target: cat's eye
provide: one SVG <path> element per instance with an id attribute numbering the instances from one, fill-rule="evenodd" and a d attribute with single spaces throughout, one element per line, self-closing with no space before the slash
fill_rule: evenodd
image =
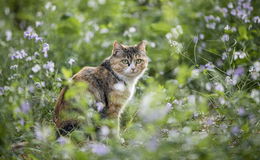
<path id="1" fill-rule="evenodd" d="M 139 64 L 143 62 L 143 60 L 141 59 L 137 59 L 136 62 L 136 64 Z"/>
<path id="2" fill-rule="evenodd" d="M 120 61 L 124 64 L 129 64 L 128 60 L 124 59 Z"/>

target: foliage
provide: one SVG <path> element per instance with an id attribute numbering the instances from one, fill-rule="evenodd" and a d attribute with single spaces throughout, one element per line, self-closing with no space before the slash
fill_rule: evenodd
<path id="1" fill-rule="evenodd" d="M 260 59 L 260 1 L 254 0 L 150 0 L 65 0 L 39 1 L 29 0 L 1 0 L 0 39 L 1 64 L 0 97 L 0 159 L 75 159 L 79 160 L 92 159 L 259 159 L 260 138 L 259 113 L 260 93 L 259 89 Z M 54 125 L 52 119 L 55 101 L 63 85 L 71 84 L 70 77 L 84 66 L 95 66 L 101 63 L 104 58 L 110 55 L 113 41 L 117 40 L 125 44 L 135 44 L 144 39 L 148 42 L 148 53 L 150 58 L 149 69 L 137 86 L 135 96 L 126 109 L 122 116 L 121 125 L 121 133 L 126 143 L 122 144 L 115 138 L 108 135 L 116 130 L 116 122 L 108 120 L 103 120 L 89 108 L 83 113 L 102 127 L 99 134 L 95 141 L 87 142 L 85 134 L 94 134 L 94 127 L 90 125 L 65 137 L 56 138 Z M 77 85 L 76 89 L 71 91 L 69 97 L 77 94 Z M 79 104 L 85 104 L 89 102 L 79 100 Z M 20 142 L 24 144 L 19 148 Z"/>

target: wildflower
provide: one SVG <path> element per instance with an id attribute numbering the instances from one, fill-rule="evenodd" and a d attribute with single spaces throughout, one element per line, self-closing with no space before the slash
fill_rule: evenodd
<path id="1" fill-rule="evenodd" d="M 217 82 L 213 85 L 215 85 L 215 90 L 222 92 L 224 92 L 224 88 L 222 84 Z"/>
<path id="2" fill-rule="evenodd" d="M 41 21 L 36 21 L 35 26 L 38 27 L 44 24 L 43 23 L 42 21 Z"/>
<path id="3" fill-rule="evenodd" d="M 212 84 L 209 82 L 208 81 L 205 85 L 206 90 L 210 91 L 212 87 Z"/>
<path id="4" fill-rule="evenodd" d="M 45 82 L 35 82 L 35 86 L 38 88 L 42 88 L 45 87 Z"/>
<path id="5" fill-rule="evenodd" d="M 6 30 L 5 34 L 6 36 L 6 41 L 10 41 L 12 38 L 12 32 L 10 30 Z"/>
<path id="6" fill-rule="evenodd" d="M 89 145 L 91 149 L 92 153 L 96 154 L 100 156 L 105 155 L 110 152 L 110 149 L 105 145 L 101 143 L 93 143 L 95 144 L 91 144 Z"/>
<path id="7" fill-rule="evenodd" d="M 33 57 L 29 56 L 24 60 L 28 61 L 32 61 L 33 59 Z"/>
<path id="8" fill-rule="evenodd" d="M 212 23 L 205 24 L 207 25 L 205 26 L 209 29 L 215 29 L 216 27 L 216 23 L 214 22 Z"/>
<path id="9" fill-rule="evenodd" d="M 4 88 L 2 87 L 0 87 L 0 96 L 4 94 Z"/>
<path id="10" fill-rule="evenodd" d="M 27 53 L 23 50 L 19 51 L 15 51 L 12 55 L 11 53 L 11 58 L 12 60 L 17 59 L 22 59 L 27 56 Z"/>
<path id="11" fill-rule="evenodd" d="M 200 77 L 199 76 L 200 70 L 198 69 L 193 69 L 191 73 L 191 77 L 194 78 Z"/>
<path id="12" fill-rule="evenodd" d="M 229 35 L 225 34 L 221 37 L 222 42 L 223 41 L 224 42 L 229 41 Z"/>
<path id="13" fill-rule="evenodd" d="M 153 48 L 157 47 L 156 46 L 156 43 L 154 42 L 150 42 L 150 46 Z"/>
<path id="14" fill-rule="evenodd" d="M 250 94 L 251 98 L 252 98 L 258 103 L 260 103 L 260 91 L 255 89 L 253 89 Z"/>
<path id="15" fill-rule="evenodd" d="M 231 130 L 231 133 L 236 136 L 238 136 L 238 135 L 240 132 L 240 128 L 238 126 L 234 126 Z"/>
<path id="16" fill-rule="evenodd" d="M 110 132 L 109 128 L 106 126 L 102 126 L 100 130 L 100 133 L 101 135 L 106 137 L 106 135 L 107 137 Z"/>
<path id="17" fill-rule="evenodd" d="M 245 111 L 244 108 L 239 108 L 237 111 L 238 115 L 240 116 L 244 116 L 245 115 Z"/>
<path id="18" fill-rule="evenodd" d="M 253 22 L 256 23 L 260 24 L 260 17 L 259 16 L 255 16 L 254 18 L 253 16 Z"/>
<path id="19" fill-rule="evenodd" d="M 19 122 L 23 127 L 25 123 L 25 122 L 23 118 L 22 117 L 19 121 Z"/>
<path id="20" fill-rule="evenodd" d="M 66 138 L 62 136 L 60 136 L 57 140 L 58 143 L 62 145 L 67 144 L 69 142 L 68 138 Z"/>
<path id="21" fill-rule="evenodd" d="M 132 33 L 136 32 L 136 28 L 134 27 L 130 27 L 129 30 L 130 33 Z"/>
<path id="22" fill-rule="evenodd" d="M 68 60 L 68 62 L 71 66 L 73 63 L 75 63 L 75 59 L 71 58 Z"/>
<path id="23" fill-rule="evenodd" d="M 54 63 L 52 61 L 48 61 L 47 63 L 43 65 L 43 68 L 50 71 L 50 72 L 54 72 Z"/>
<path id="24" fill-rule="evenodd" d="M 215 68 L 214 64 L 211 62 L 207 62 L 209 63 L 205 64 L 205 68 L 209 70 L 211 70 Z"/>
<path id="25" fill-rule="evenodd" d="M 36 44 L 38 41 L 42 42 L 43 40 L 43 38 L 38 36 L 36 38 L 35 36 L 35 40 Z"/>
<path id="26" fill-rule="evenodd" d="M 40 65 L 37 64 L 32 67 L 32 71 L 35 73 L 39 72 L 41 68 Z"/>
<path id="27" fill-rule="evenodd" d="M 235 60 L 238 59 L 242 59 L 246 57 L 246 53 L 245 53 L 241 51 L 237 51 L 239 52 L 234 52 L 234 55 L 233 56 Z"/>
<path id="28" fill-rule="evenodd" d="M 43 45 L 42 51 L 43 53 L 47 53 L 49 49 L 49 44 L 45 43 Z"/>
<path id="29" fill-rule="evenodd" d="M 90 31 L 86 32 L 84 40 L 86 41 L 84 42 L 88 42 L 86 43 L 90 42 L 90 40 L 94 37 L 94 33 Z"/>
<path id="30" fill-rule="evenodd" d="M 99 112 L 101 112 L 105 106 L 102 102 L 97 102 L 96 105 L 98 113 Z"/>
<path id="31" fill-rule="evenodd" d="M 230 76 L 227 76 L 225 79 L 226 83 L 230 85 L 233 85 L 233 81 Z"/>
<path id="32" fill-rule="evenodd" d="M 28 38 L 29 39 L 34 39 L 39 36 L 35 33 L 31 33 Z"/>
<path id="33" fill-rule="evenodd" d="M 199 34 L 199 38 L 202 40 L 203 40 L 205 36 L 203 35 L 205 34 Z"/>
<path id="34" fill-rule="evenodd" d="M 255 65 L 253 65 L 256 72 L 260 72 L 260 62 L 258 61 L 253 64 Z"/>
<path id="35" fill-rule="evenodd" d="M 243 67 L 239 67 L 234 70 L 234 75 L 237 76 L 241 76 L 244 72 L 244 68 Z"/>
<path id="36" fill-rule="evenodd" d="M 218 99 L 219 103 L 222 105 L 226 104 L 226 100 L 222 97 L 221 97 L 219 98 Z"/>
<path id="37" fill-rule="evenodd" d="M 152 152 L 156 151 L 157 148 L 159 144 L 158 145 L 158 141 L 154 135 L 146 144 L 146 146 L 145 144 L 146 148 L 150 151 L 154 151 Z"/>
<path id="38" fill-rule="evenodd" d="M 51 129 L 49 127 L 45 127 L 39 126 L 38 123 L 35 127 L 34 132 L 37 140 L 43 141 L 47 141 L 47 138 L 50 137 L 51 133 Z"/>
<path id="39" fill-rule="evenodd" d="M 100 31 L 101 34 L 104 34 L 109 32 L 110 31 L 106 28 L 102 28 Z"/>
<path id="40" fill-rule="evenodd" d="M 196 101 L 196 99 L 195 95 L 190 95 L 186 98 L 188 99 L 188 103 L 194 105 L 195 105 Z"/>
<path id="41" fill-rule="evenodd" d="M 227 57 L 227 52 L 224 52 L 222 55 L 222 60 L 225 60 L 228 56 Z"/>
<path id="42" fill-rule="evenodd" d="M 29 102 L 27 101 L 26 101 L 22 103 L 20 107 L 22 112 L 24 113 L 28 113 L 31 107 Z"/>
<path id="43" fill-rule="evenodd" d="M 29 37 L 31 33 L 30 31 L 25 31 L 24 34 L 24 38 L 29 38 Z"/>
<path id="44" fill-rule="evenodd" d="M 194 43 L 198 43 L 199 38 L 197 37 L 199 36 L 194 36 L 193 41 Z"/>
<path id="45" fill-rule="evenodd" d="M 233 3 L 231 2 L 229 3 L 228 4 L 228 8 L 233 8 Z"/>
<path id="46" fill-rule="evenodd" d="M 10 66 L 10 69 L 14 69 L 13 70 L 19 67 L 17 66 L 19 65 L 14 65 Z"/>

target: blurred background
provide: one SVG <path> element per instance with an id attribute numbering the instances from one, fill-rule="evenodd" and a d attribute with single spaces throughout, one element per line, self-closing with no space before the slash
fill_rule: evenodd
<path id="1" fill-rule="evenodd" d="M 260 66 L 260 1 L 254 0 L 96 0 L 36 0 L 0 0 L 0 77 L 0 159 L 162 159 L 258 159 L 260 142 L 259 127 L 259 111 L 260 93 L 259 88 Z M 70 136 L 55 140 L 55 128 L 52 121 L 53 110 L 57 96 L 63 85 L 68 83 L 70 77 L 85 66 L 97 66 L 107 57 L 111 54 L 112 45 L 115 40 L 125 45 L 133 45 L 143 40 L 147 40 L 147 52 L 150 59 L 149 68 L 136 89 L 135 98 L 131 101 L 122 117 L 121 132 L 126 144 L 122 145 L 114 139 L 107 136 L 109 132 L 114 132 L 108 128 L 114 126 L 113 122 L 100 122 L 102 127 L 99 140 L 92 144 L 81 144 L 86 139 L 81 135 L 87 132 L 93 132 L 93 126 L 74 133 Z M 13 146 L 26 141 L 26 145 L 18 149 Z"/>

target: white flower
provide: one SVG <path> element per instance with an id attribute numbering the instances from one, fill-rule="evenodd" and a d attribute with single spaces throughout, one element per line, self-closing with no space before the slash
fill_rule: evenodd
<path id="1" fill-rule="evenodd" d="M 256 89 L 253 89 L 251 92 L 250 97 L 251 95 L 251 99 L 252 98 L 258 103 L 260 103 L 260 91 Z"/>
<path id="2" fill-rule="evenodd" d="M 5 34 L 6 36 L 6 41 L 8 41 L 12 40 L 12 34 L 11 30 L 6 30 Z"/>
<path id="3" fill-rule="evenodd" d="M 130 27 L 129 30 L 130 33 L 132 33 L 136 32 L 136 28 L 134 27 Z"/>
<path id="4" fill-rule="evenodd" d="M 212 87 L 212 84 L 209 82 L 208 81 L 205 85 L 206 90 L 210 91 Z"/>
<path id="5" fill-rule="evenodd" d="M 35 73 L 39 72 L 41 68 L 40 65 L 37 64 L 32 67 L 32 71 Z"/>
<path id="6" fill-rule="evenodd" d="M 100 130 L 100 134 L 103 136 L 108 136 L 108 135 L 110 132 L 109 128 L 106 126 L 102 126 Z"/>
<path id="7" fill-rule="evenodd" d="M 260 72 L 260 62 L 258 61 L 254 63 L 254 67 L 256 72 Z"/>
<path id="8" fill-rule="evenodd" d="M 235 60 L 239 58 L 240 59 L 242 59 L 246 57 L 246 53 L 245 53 L 241 51 L 237 51 L 239 52 L 234 52 L 234 55 L 233 56 Z"/>
<path id="9" fill-rule="evenodd" d="M 68 62 L 71 66 L 73 63 L 75 63 L 75 59 L 71 58 L 68 60 Z"/>

